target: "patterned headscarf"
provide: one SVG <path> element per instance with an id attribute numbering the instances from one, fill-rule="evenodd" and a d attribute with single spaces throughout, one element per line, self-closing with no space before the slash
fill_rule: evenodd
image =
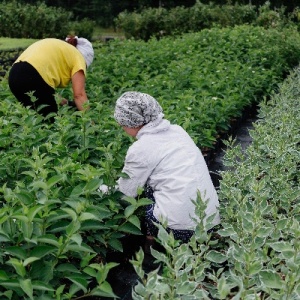
<path id="1" fill-rule="evenodd" d="M 151 96 L 147 94 L 138 92 L 126 92 L 117 100 L 115 108 L 114 117 L 121 126 L 125 126 L 131 128 L 136 128 L 154 121 L 158 119 L 162 119 L 164 115 L 162 108 L 158 102 Z"/>

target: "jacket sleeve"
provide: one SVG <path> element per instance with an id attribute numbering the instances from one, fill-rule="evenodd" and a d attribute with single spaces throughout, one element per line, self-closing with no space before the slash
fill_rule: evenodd
<path id="1" fill-rule="evenodd" d="M 136 197 L 137 195 L 137 191 L 138 187 L 143 187 L 147 181 L 152 171 L 149 163 L 147 159 L 142 151 L 137 151 L 136 147 L 130 147 L 128 151 L 125 159 L 125 163 L 122 172 L 128 175 L 128 178 L 119 178 L 118 183 L 118 187 L 121 192 L 127 196 Z"/>

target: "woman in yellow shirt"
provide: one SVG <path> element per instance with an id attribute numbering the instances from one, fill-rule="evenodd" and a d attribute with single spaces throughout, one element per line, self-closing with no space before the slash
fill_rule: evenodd
<path id="1" fill-rule="evenodd" d="M 17 99 L 26 106 L 36 109 L 40 106 L 43 105 L 38 111 L 45 116 L 52 112 L 57 112 L 58 108 L 54 96 L 55 92 L 55 88 L 61 88 L 65 87 L 72 81 L 73 96 L 74 98 L 73 106 L 76 106 L 79 111 L 84 109 L 84 103 L 88 100 L 85 87 L 86 68 L 93 62 L 94 53 L 92 45 L 87 39 L 70 36 L 65 41 L 52 38 L 48 38 L 35 42 L 24 51 L 18 58 L 13 65 L 10 71 L 8 80 L 10 89 Z M 36 102 L 31 102 L 30 91 L 36 99 Z M 68 102 L 64 99 L 61 104 L 65 104 Z"/>

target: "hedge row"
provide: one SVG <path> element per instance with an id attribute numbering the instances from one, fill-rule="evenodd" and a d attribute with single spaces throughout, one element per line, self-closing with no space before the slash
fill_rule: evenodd
<path id="1" fill-rule="evenodd" d="M 115 21 L 117 28 L 122 29 L 128 39 L 129 38 L 148 40 L 152 37 L 159 38 L 170 35 L 175 36 L 183 33 L 200 31 L 206 28 L 217 27 L 225 27 L 246 24 L 258 25 L 267 28 L 281 27 L 293 24 L 292 20 L 297 22 L 297 11 L 287 14 L 285 12 L 285 8 L 275 9 L 270 9 L 270 2 L 266 2 L 263 6 L 259 7 L 252 5 L 231 4 L 223 5 L 219 5 L 212 3 L 208 4 L 204 4 L 197 0 L 195 5 L 189 8 L 183 7 L 177 7 L 170 9 L 166 9 L 162 7 L 158 8 L 151 8 L 145 9 L 140 12 L 129 12 L 125 11 L 119 14 Z"/>
<path id="2" fill-rule="evenodd" d="M 199 224 L 195 236 L 189 245 L 178 245 L 170 235 L 160 226 L 159 240 L 165 249 L 165 253 L 152 250 L 152 254 L 161 265 L 161 271 L 156 270 L 146 275 L 142 268 L 143 254 L 140 250 L 132 262 L 141 279 L 133 292 L 133 300 L 150 299 L 298 299 L 300 291 L 300 275 L 299 271 L 300 251 L 300 192 L 299 188 L 300 174 L 300 137 L 299 133 L 300 123 L 300 68 L 297 68 L 279 88 L 279 93 L 273 94 L 270 101 L 261 100 L 259 118 L 251 132 L 253 143 L 244 151 L 232 141 L 227 143 L 228 147 L 224 161 L 228 169 L 222 172 L 221 186 L 219 191 L 222 226 L 217 235 L 203 233 L 203 228 L 208 229 L 210 224 Z M 203 205 L 199 200 L 199 206 Z"/>
<path id="3" fill-rule="evenodd" d="M 39 39 L 49 37 L 60 38 L 64 38 L 69 34 L 73 33 L 82 36 L 91 40 L 95 23 L 92 21 L 85 19 L 77 22 L 72 13 L 60 8 L 46 6 L 43 2 L 34 5 L 26 4 L 22 4 L 15 0 L 13 1 L 2 1 L 0 4 L 0 36 L 4 37 L 19 38 L 28 38 Z"/>

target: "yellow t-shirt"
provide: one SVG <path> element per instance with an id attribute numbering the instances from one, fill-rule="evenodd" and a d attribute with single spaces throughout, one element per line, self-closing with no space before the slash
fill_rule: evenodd
<path id="1" fill-rule="evenodd" d="M 34 43 L 27 48 L 18 58 L 15 62 L 23 61 L 27 62 L 33 66 L 45 81 L 45 82 L 53 88 L 62 87 L 66 87 L 69 83 L 73 75 L 80 70 L 83 70 L 84 74 L 86 74 L 86 64 L 83 56 L 76 47 L 73 46 L 62 40 L 51 38 L 47 38 Z"/>

